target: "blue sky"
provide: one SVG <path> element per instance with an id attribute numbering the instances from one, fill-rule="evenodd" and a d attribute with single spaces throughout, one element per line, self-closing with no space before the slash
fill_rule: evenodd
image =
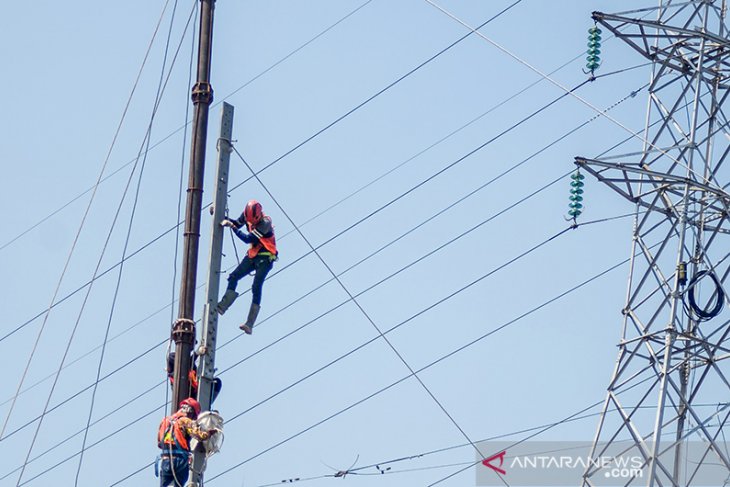
<path id="1" fill-rule="evenodd" d="M 643 88 L 650 74 L 642 59 L 616 40 L 604 36 L 603 63 L 592 83 L 582 70 L 591 10 L 614 12 L 637 7 L 630 1 L 518 1 L 332 0 L 255 2 L 219 0 L 216 5 L 212 74 L 215 102 L 211 109 L 204 201 L 210 201 L 221 100 L 235 105 L 234 147 L 259 175 L 265 190 L 235 153 L 231 160 L 229 209 L 237 214 L 249 198 L 258 199 L 275 222 L 281 257 L 266 283 L 259 323 L 251 337 L 238 331 L 251 295 L 246 293 L 220 321 L 218 363 L 224 387 L 216 405 L 227 422 L 223 451 L 208 462 L 208 485 L 260 486 L 288 479 L 326 476 L 351 465 L 368 466 L 556 422 L 602 400 L 615 358 L 628 270 L 624 264 L 534 312 L 539 306 L 629 258 L 632 219 L 624 218 L 582 226 L 546 241 L 567 228 L 568 178 L 575 155 L 596 156 L 642 129 L 646 104 Z M 156 457 L 155 430 L 165 410 L 165 344 L 177 306 L 180 266 L 175 254 L 182 165 L 187 182 L 189 89 L 194 1 L 82 2 L 72 6 L 50 1 L 7 5 L 0 24 L 9 89 L 0 125 L 5 173 L 0 261 L 4 318 L 0 333 L 7 385 L 0 409 L 7 436 L 0 440 L 1 485 L 16 485 L 26 458 L 21 485 L 74 485 L 91 486 L 156 484 L 151 466 L 122 481 Z M 477 458 L 469 446 L 392 464 L 387 476 L 370 467 L 345 480 L 356 485 L 431 485 Z M 633 211 L 629 203 L 587 178 L 583 222 L 613 218 Z M 538 439 L 591 440 L 596 416 L 546 430 Z M 211 220 L 203 216 L 196 316 L 200 317 Z M 110 332 L 101 367 L 102 380 L 96 391 L 83 461 L 79 457 L 107 326 Z M 105 161 L 106 167 L 65 273 L 64 266 Z M 470 343 L 466 348 L 419 372 L 417 382 L 373 324 L 386 336 L 411 369 L 418 370 Z M 474 485 L 474 468 L 438 483 L 444 486 Z M 424 64 L 467 32 L 506 9 L 479 32 Z M 164 89 L 151 126 L 149 152 L 144 140 L 162 78 Z M 236 252 L 226 236 L 224 268 L 235 266 Z M 327 486 L 341 480 L 325 477 L 300 483 Z M 344 285 L 338 284 L 306 242 L 310 243 Z M 24 386 L 8 419 L 10 404 L 22 377 Z M 640 150 L 640 140 L 624 143 L 624 151 Z M 48 401 L 50 410 L 39 429 L 37 420 Z M 83 302 L 96 267 L 100 276 Z M 63 272 L 54 308 L 46 315 Z M 596 115 L 609 106 L 612 120 Z M 64 368 L 48 398 L 65 354 Z M 369 317 L 347 298 L 350 292 Z M 116 265 L 127 254 L 121 275 Z"/>

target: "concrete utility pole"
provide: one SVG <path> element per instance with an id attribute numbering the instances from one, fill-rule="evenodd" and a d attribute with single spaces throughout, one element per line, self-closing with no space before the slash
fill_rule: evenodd
<path id="1" fill-rule="evenodd" d="M 198 399 L 203 411 L 211 409 L 212 386 L 215 372 L 215 358 L 218 314 L 217 309 L 224 231 L 220 223 L 224 219 L 227 199 L 229 162 L 232 149 L 231 143 L 234 107 L 224 102 L 221 117 L 220 136 L 218 140 L 218 162 L 215 187 L 208 274 L 207 297 L 203 315 L 203 324 L 201 336 L 201 349 L 205 352 L 200 355 Z M 193 453 L 189 486 L 200 486 L 206 459 L 205 452 L 196 449 Z"/>
<path id="2" fill-rule="evenodd" d="M 202 199 L 208 117 L 209 107 L 213 99 L 213 90 L 210 83 L 210 71 L 212 48 L 213 13 L 215 0 L 201 0 L 201 11 L 198 54 L 197 81 L 192 89 L 192 100 L 194 107 L 192 142 L 185 220 L 183 260 L 178 319 L 173 325 L 172 332 L 176 352 L 174 368 L 174 384 L 171 409 L 175 412 L 180 401 L 190 396 L 190 385 L 188 376 L 191 365 L 191 352 L 194 345 L 195 334 L 194 310 Z"/>
<path id="3" fill-rule="evenodd" d="M 658 6 L 615 15 L 593 12 L 593 20 L 653 63 L 642 150 L 627 154 L 610 153 L 600 159 L 576 158 L 576 164 L 636 205 L 631 264 L 618 354 L 582 485 L 635 485 L 660 486 L 721 485 L 730 474 L 730 459 L 724 441 L 730 416 L 730 319 L 727 282 L 730 271 L 730 128 L 723 107 L 730 94 L 730 41 L 726 24 L 727 0 L 662 1 Z M 620 469 L 609 460 L 619 455 L 636 459 L 628 468 Z"/>

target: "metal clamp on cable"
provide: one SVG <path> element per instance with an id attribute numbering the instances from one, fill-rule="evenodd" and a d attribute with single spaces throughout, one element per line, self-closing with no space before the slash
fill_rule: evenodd
<path id="1" fill-rule="evenodd" d="M 196 82 L 192 89 L 192 93 L 191 98 L 194 103 L 203 103 L 208 104 L 212 103 L 214 98 L 212 86 L 209 82 Z"/>
<path id="2" fill-rule="evenodd" d="M 188 343 L 192 344 L 194 342 L 195 332 L 195 323 L 192 319 L 180 318 L 173 323 L 172 333 L 172 337 L 175 343 Z"/>

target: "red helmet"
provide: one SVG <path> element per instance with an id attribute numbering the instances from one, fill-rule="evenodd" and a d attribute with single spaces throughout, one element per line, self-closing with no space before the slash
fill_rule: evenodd
<path id="1" fill-rule="evenodd" d="M 193 408 L 196 418 L 200 413 L 201 407 L 198 401 L 191 397 L 189 397 L 180 402 L 179 408 L 180 407 L 181 408 L 186 405 L 187 405 Z"/>
<path id="2" fill-rule="evenodd" d="M 262 206 L 258 201 L 254 200 L 250 200 L 246 205 L 244 211 L 244 217 L 246 222 L 253 225 L 257 224 L 263 216 Z"/>

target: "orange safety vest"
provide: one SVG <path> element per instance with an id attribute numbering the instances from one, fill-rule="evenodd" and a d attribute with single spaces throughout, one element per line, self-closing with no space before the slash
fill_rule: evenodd
<path id="1" fill-rule="evenodd" d="M 195 396 L 197 396 L 198 384 L 197 374 L 195 370 L 194 369 L 190 369 L 188 376 L 191 387 L 192 390 Z"/>
<path id="2" fill-rule="evenodd" d="M 198 383 L 197 374 L 195 370 L 191 368 L 188 375 L 189 381 L 192 391 L 192 396 L 197 396 Z M 174 385 L 174 376 L 169 374 L 169 381 L 171 385 Z"/>
<path id="3" fill-rule="evenodd" d="M 247 254 L 249 258 L 254 258 L 263 249 L 268 252 L 273 260 L 275 259 L 278 253 L 276 246 L 275 237 L 272 226 L 271 237 L 263 237 L 257 232 L 255 230 L 254 226 L 248 222 L 245 222 L 250 233 L 254 234 L 258 238 L 259 242 L 258 244 L 251 244 Z"/>
<path id="4" fill-rule="evenodd" d="M 189 452 L 188 440 L 183 430 L 177 420 L 181 417 L 177 414 L 165 417 L 160 424 L 158 431 L 158 447 L 164 450 L 182 450 Z"/>

